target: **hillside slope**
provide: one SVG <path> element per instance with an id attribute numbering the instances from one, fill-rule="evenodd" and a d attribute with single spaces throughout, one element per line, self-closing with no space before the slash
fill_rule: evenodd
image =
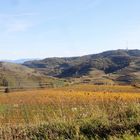
<path id="1" fill-rule="evenodd" d="M 47 58 L 43 60 L 35 61 L 29 61 L 24 63 L 24 65 L 30 67 L 30 68 L 34 68 L 44 74 L 56 77 L 63 78 L 77 78 L 86 77 L 86 79 L 90 77 L 94 77 L 94 79 L 100 79 L 95 75 L 96 71 L 102 71 L 102 73 L 100 77 L 107 80 L 111 80 L 113 82 L 131 83 L 135 81 L 139 82 L 140 76 L 139 69 L 140 71 L 140 50 L 115 50 L 113 51 L 107 51 L 102 53 L 78 57 L 58 58 Z M 92 73 L 94 74 L 92 76 L 91 72 Z"/>
<path id="2" fill-rule="evenodd" d="M 39 72 L 38 72 L 35 70 L 22 65 L 6 62 L 0 62 L 0 86 L 8 86 L 17 88 L 32 87 L 30 88 L 34 87 L 38 87 L 40 83 L 48 82 L 49 83 L 54 81 L 54 79 L 52 78 L 50 78 L 44 75 Z"/>

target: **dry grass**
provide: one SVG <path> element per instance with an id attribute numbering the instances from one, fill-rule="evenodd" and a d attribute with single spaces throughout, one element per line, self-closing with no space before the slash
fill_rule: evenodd
<path id="1" fill-rule="evenodd" d="M 0 94 L 0 124 L 1 128 L 0 133 L 0 138 L 4 134 L 10 138 L 13 135 L 18 134 L 17 139 L 25 139 L 24 134 L 27 139 L 41 139 L 63 139 L 67 138 L 72 139 L 88 139 L 92 138 L 96 139 L 103 138 L 108 138 L 108 140 L 111 135 L 111 138 L 119 137 L 121 133 L 121 138 L 123 138 L 123 133 L 125 136 L 125 132 L 130 131 L 130 135 L 135 134 L 137 138 L 140 130 L 140 124 L 139 126 L 140 118 L 140 92 L 139 90 L 129 86 L 104 86 L 82 85 L 78 85 L 76 86 L 54 89 L 36 90 L 32 91 L 20 92 L 5 94 Z"/>

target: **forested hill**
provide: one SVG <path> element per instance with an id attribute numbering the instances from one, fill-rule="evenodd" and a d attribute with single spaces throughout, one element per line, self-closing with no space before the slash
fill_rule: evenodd
<path id="1" fill-rule="evenodd" d="M 41 72 L 44 74 L 51 76 L 62 78 L 75 78 L 79 77 L 92 75 L 92 72 L 94 77 L 98 76 L 94 73 L 100 73 L 103 75 L 101 76 L 106 76 L 110 73 L 110 79 L 114 81 L 118 81 L 120 80 L 128 82 L 133 80 L 139 81 L 140 77 L 140 50 L 110 50 L 112 51 L 108 51 L 101 53 L 97 54 L 93 54 L 79 57 L 74 57 L 54 58 L 47 58 L 42 60 L 25 62 L 23 65 L 27 66 L 31 68 L 35 68 L 36 70 Z"/>

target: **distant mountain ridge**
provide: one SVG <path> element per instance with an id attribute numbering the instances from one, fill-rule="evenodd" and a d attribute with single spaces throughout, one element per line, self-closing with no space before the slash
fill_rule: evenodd
<path id="1" fill-rule="evenodd" d="M 140 50 L 110 50 L 112 51 L 107 51 L 102 53 L 96 54 L 87 55 L 79 57 L 75 57 L 53 58 L 47 58 L 42 60 L 30 61 L 25 62 L 23 65 L 33 68 L 42 73 L 51 76 L 62 78 L 80 78 L 85 76 L 86 77 L 96 77 L 96 75 L 90 73 L 95 73 L 100 71 L 102 74 L 102 78 L 108 79 L 114 82 L 115 80 L 115 82 L 120 80 L 120 82 L 129 83 L 133 81 L 138 81 L 139 83 L 140 77 L 140 72 L 139 74 L 140 68 Z"/>
<path id="2" fill-rule="evenodd" d="M 39 60 L 41 59 L 33 58 L 27 58 L 25 59 L 10 60 L 6 59 L 8 60 L 0 60 L 2 62 L 9 62 L 18 64 L 22 64 L 27 61 L 30 61 Z"/>

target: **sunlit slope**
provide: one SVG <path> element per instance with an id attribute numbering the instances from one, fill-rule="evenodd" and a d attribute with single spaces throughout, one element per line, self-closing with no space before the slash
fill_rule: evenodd
<path id="1" fill-rule="evenodd" d="M 42 83 L 52 83 L 56 81 L 54 78 L 52 78 L 45 76 L 42 74 L 33 69 L 27 67 L 22 65 L 12 63 L 4 62 L 0 62 L 0 84 L 1 86 L 5 86 L 9 85 L 8 86 L 20 88 L 25 87 L 25 88 L 28 87 L 37 87 Z"/>

